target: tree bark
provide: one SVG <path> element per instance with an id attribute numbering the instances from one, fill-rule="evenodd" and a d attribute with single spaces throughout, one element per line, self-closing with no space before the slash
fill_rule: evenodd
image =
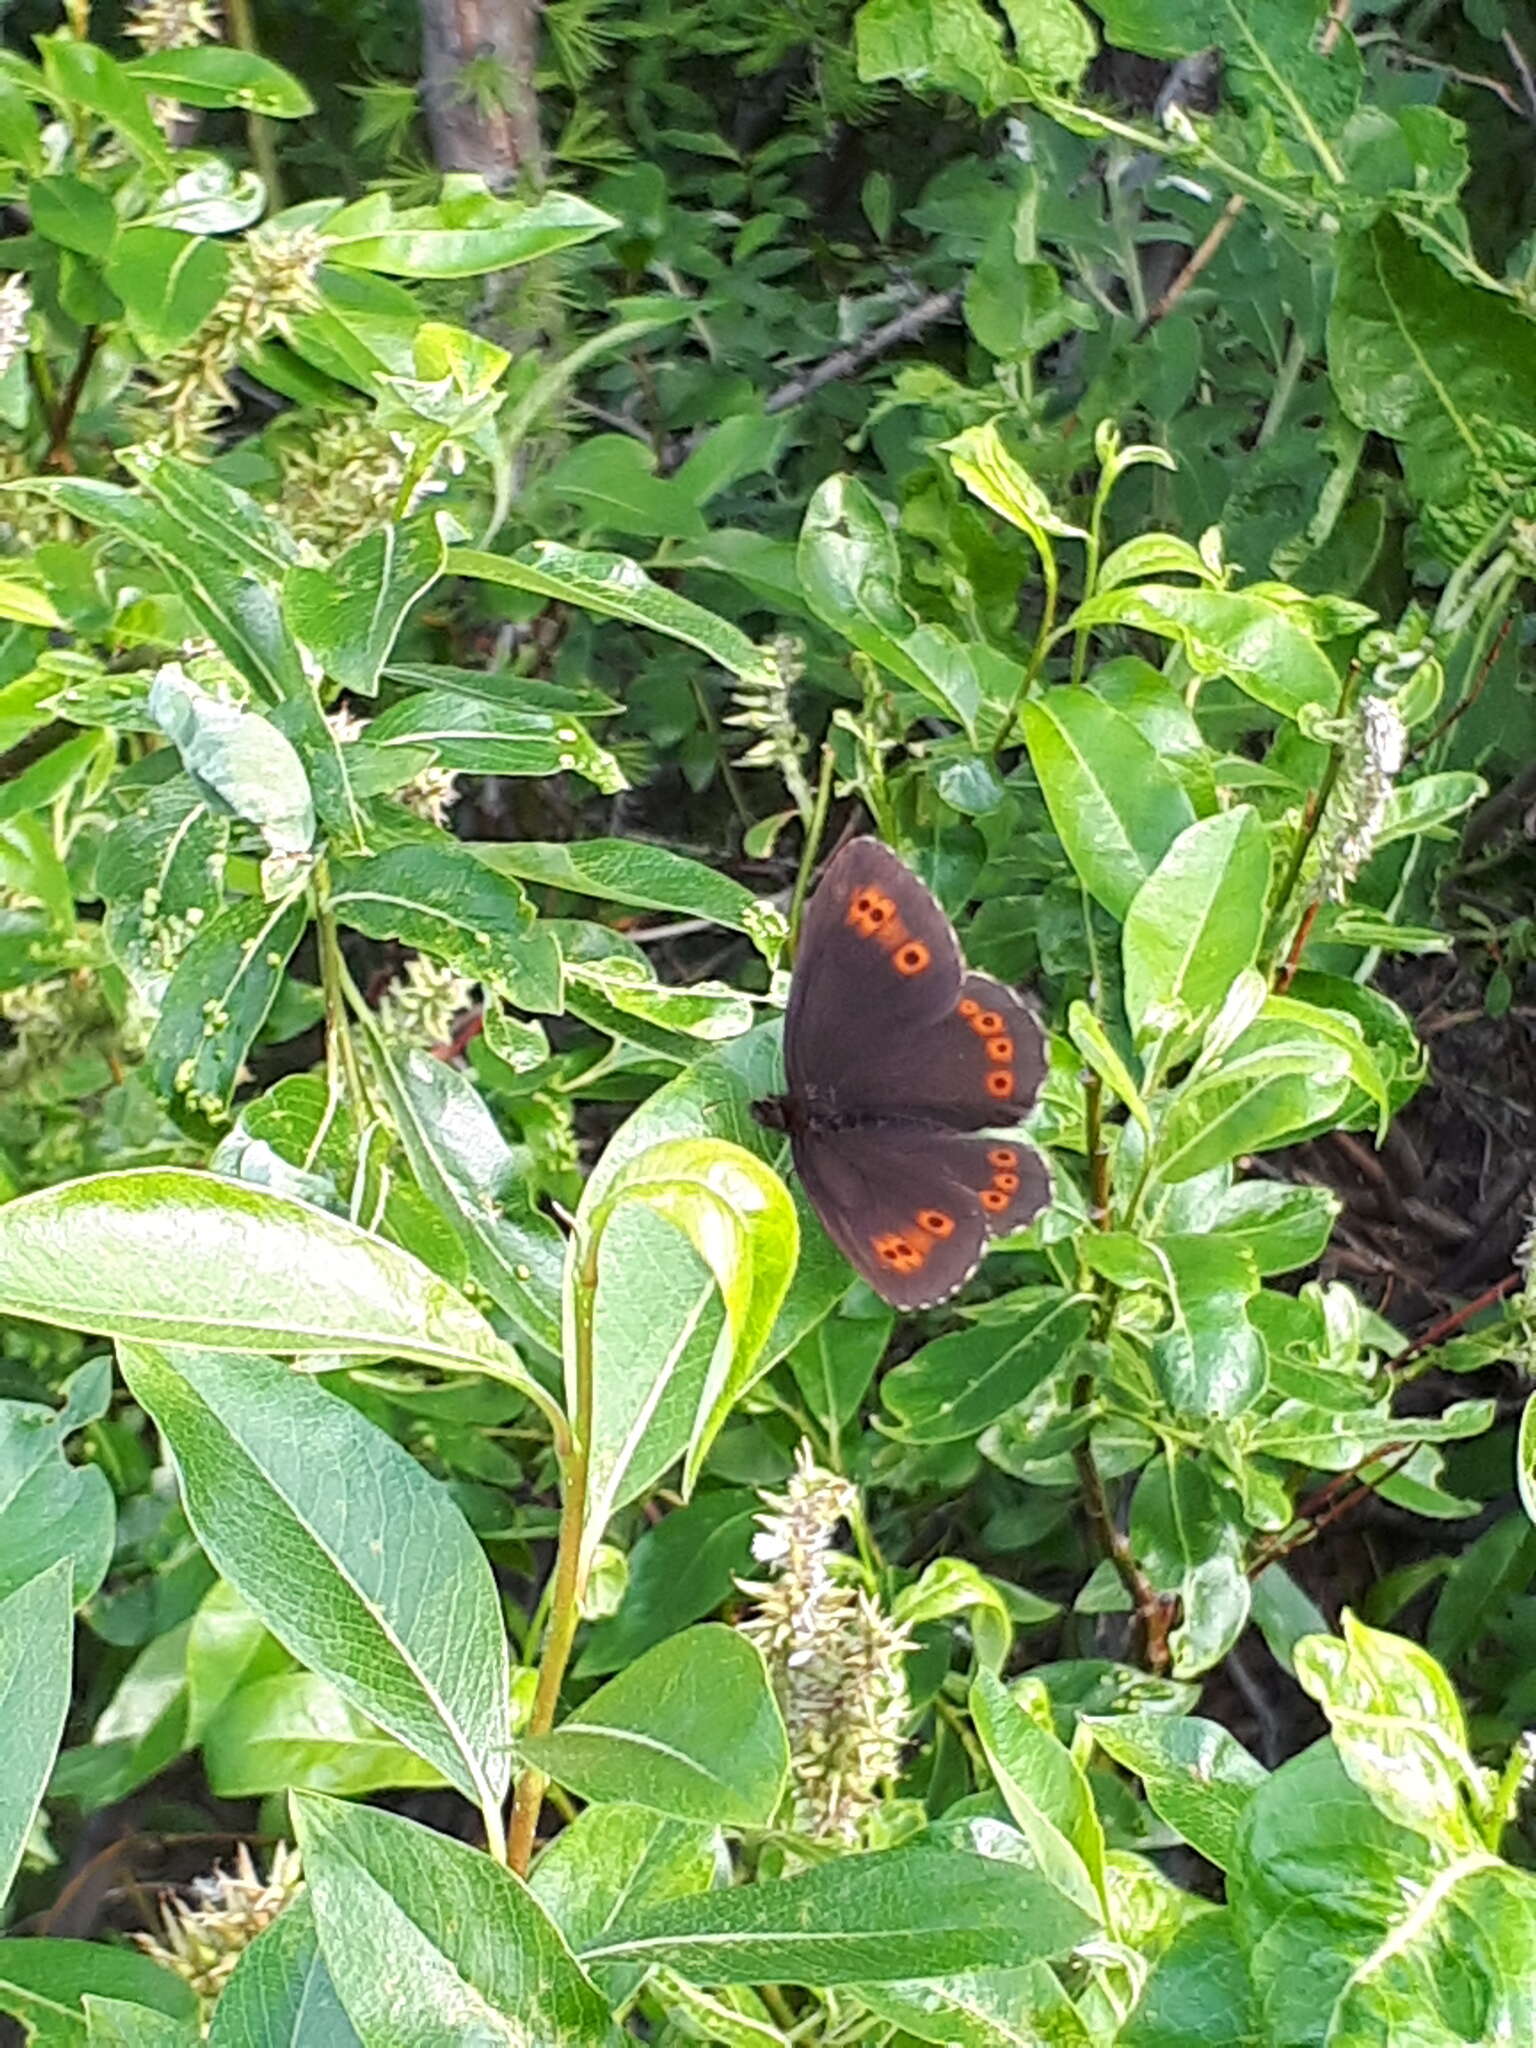
<path id="1" fill-rule="evenodd" d="M 423 45 L 422 96 L 436 163 L 444 171 L 479 174 L 492 190 L 505 191 L 526 177 L 536 184 L 542 167 L 534 72 L 537 54 L 540 0 L 422 0 Z"/>

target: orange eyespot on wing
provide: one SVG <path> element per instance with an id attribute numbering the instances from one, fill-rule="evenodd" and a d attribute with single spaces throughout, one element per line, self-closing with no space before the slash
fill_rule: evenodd
<path id="1" fill-rule="evenodd" d="M 910 1274 L 921 1268 L 927 1256 L 926 1245 L 920 1245 L 910 1237 L 900 1232 L 889 1232 L 872 1236 L 870 1243 L 876 1257 L 882 1265 L 899 1274 Z"/>
<path id="2" fill-rule="evenodd" d="M 896 907 L 892 899 L 877 889 L 866 885 L 856 889 L 850 895 L 847 917 L 848 924 L 866 938 L 880 937 L 892 924 L 896 917 Z"/>
<path id="3" fill-rule="evenodd" d="M 978 1011 L 971 1020 L 971 1028 L 982 1038 L 994 1037 L 1004 1030 L 1004 1020 L 996 1011 Z"/>
<path id="4" fill-rule="evenodd" d="M 987 1156 L 988 1164 L 995 1170 L 1008 1170 L 1017 1166 L 1017 1154 L 1010 1148 L 1003 1145 L 989 1149 Z"/>
<path id="5" fill-rule="evenodd" d="M 1010 1068 L 995 1067 L 988 1074 L 986 1078 L 987 1093 L 1000 1100 L 1007 1100 L 1012 1096 L 1014 1088 L 1014 1075 Z"/>
<path id="6" fill-rule="evenodd" d="M 978 1015 L 980 1007 L 976 1001 L 969 997 L 962 997 L 957 1005 L 957 1012 L 963 1019 L 970 1021 Z"/>
<path id="7" fill-rule="evenodd" d="M 989 1059 L 998 1062 L 1009 1062 L 1013 1059 L 1014 1048 L 1012 1039 L 1005 1035 L 987 1039 L 986 1050 Z"/>
<path id="8" fill-rule="evenodd" d="M 1001 1171 L 994 1174 L 993 1187 L 1005 1195 L 1010 1196 L 1017 1192 L 1019 1185 L 1019 1178 L 1015 1173 Z"/>
<path id="9" fill-rule="evenodd" d="M 892 954 L 892 962 L 898 972 L 907 977 L 915 976 L 926 971 L 930 964 L 930 951 L 921 941 L 910 940 Z"/>
<path id="10" fill-rule="evenodd" d="M 941 1210 L 930 1208 L 918 1211 L 916 1220 L 920 1228 L 934 1238 L 945 1239 L 954 1234 L 955 1222 L 952 1216 Z"/>
<path id="11" fill-rule="evenodd" d="M 980 1191 L 979 1199 L 983 1209 L 993 1214 L 999 1214 L 1008 1207 L 1009 1195 L 994 1185 Z"/>

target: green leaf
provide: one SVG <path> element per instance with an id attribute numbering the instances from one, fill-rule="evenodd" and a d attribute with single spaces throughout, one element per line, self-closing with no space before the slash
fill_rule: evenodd
<path id="1" fill-rule="evenodd" d="M 116 1530 L 115 1500 L 110 1482 L 99 1466 L 71 1463 L 65 1454 L 64 1436 L 80 1426 L 79 1420 L 39 1403 L 0 1400 L 0 1598 L 12 1597 L 65 1558 L 73 1561 L 73 1605 L 85 1602 L 101 1587 L 111 1560 Z"/>
<path id="2" fill-rule="evenodd" d="M 729 928 L 751 934 L 757 921 L 757 898 L 732 878 L 662 846 L 622 839 L 592 839 L 569 842 L 485 843 L 476 847 L 477 856 L 492 868 L 526 882 L 629 906 L 667 912 L 682 917 L 704 917 Z"/>
<path id="3" fill-rule="evenodd" d="M 1028 752 L 1056 832 L 1085 888 L 1111 915 L 1123 919 L 1142 884 L 1153 873 L 1181 832 L 1194 822 L 1193 808 L 1183 786 L 1134 724 L 1088 688 L 1059 688 L 1021 706 Z"/>
<path id="4" fill-rule="evenodd" d="M 193 2019 L 196 2001 L 187 1986 L 152 1958 L 127 1948 L 76 1939 L 0 1937 L 0 2010 L 20 2019 L 45 2048 L 85 2048 L 89 2038 L 82 2000 L 89 1994 L 119 1999 L 173 2019 Z"/>
<path id="5" fill-rule="evenodd" d="M 392 214 L 365 201 L 341 211 L 323 224 L 329 261 L 349 268 L 415 278 L 464 278 L 514 268 L 588 241 L 618 225 L 612 216 L 572 194 L 550 191 L 533 202 L 498 198 L 483 190 Z"/>
<path id="6" fill-rule="evenodd" d="M 369 723 L 364 739 L 354 745 L 369 750 L 398 750 L 412 761 L 426 747 L 437 764 L 453 771 L 543 777 L 574 770 L 608 795 L 626 786 L 614 757 L 570 717 L 520 706 L 514 701 L 498 703 L 447 692 L 423 691 L 405 697 Z"/>
<path id="7" fill-rule="evenodd" d="M 630 1554 L 627 1586 L 618 1611 L 591 1629 L 576 1665 L 577 1677 L 601 1676 L 628 1667 L 645 1651 L 713 1611 L 734 1591 L 736 1579 L 750 1568 L 752 1536 L 761 1503 L 755 1494 L 735 1488 L 700 1494 L 643 1531 Z"/>
<path id="8" fill-rule="evenodd" d="M 1012 1646 L 1015 1620 L 1027 1626 L 1039 1625 L 1061 1611 L 1058 1604 L 1039 1598 L 1016 1585 L 989 1578 L 967 1560 L 953 1557 L 934 1558 L 916 1581 L 902 1588 L 891 1604 L 892 1621 L 914 1630 L 936 1621 L 964 1615 L 978 1667 L 997 1673 L 1003 1668 Z"/>
<path id="9" fill-rule="evenodd" d="M 1475 529 L 1490 526 L 1536 473 L 1536 450 L 1525 444 L 1536 431 L 1536 367 L 1529 348 L 1529 321 L 1514 301 L 1460 280 L 1385 213 L 1366 232 L 1346 236 L 1341 243 L 1328 327 L 1329 374 L 1342 406 L 1354 424 L 1397 441 L 1410 489 L 1420 501 L 1453 508 L 1469 502 Z"/>
<path id="10" fill-rule="evenodd" d="M 975 497 L 1029 537 L 1043 563 L 1049 566 L 1054 558 L 1050 536 L 1084 538 L 1084 530 L 1063 520 L 1054 510 L 1045 492 L 1003 442 L 998 422 L 994 419 L 981 426 L 971 427 L 943 445 L 955 473 Z M 1011 241 L 1012 222 L 1006 224 Z"/>
<path id="11" fill-rule="evenodd" d="M 33 230 L 54 244 L 100 262 L 108 257 L 120 228 L 110 195 L 99 186 L 69 174 L 51 174 L 32 179 L 27 188 L 27 204 Z"/>
<path id="12" fill-rule="evenodd" d="M 133 225 L 120 235 L 103 274 L 123 304 L 125 320 L 138 346 L 151 358 L 169 353 L 191 340 L 223 295 L 229 275 L 229 255 L 219 243 L 162 226 Z"/>
<path id="13" fill-rule="evenodd" d="M 1086 1914 L 1101 1920 L 1105 1915 L 1104 1836 L 1088 1783 L 1068 1750 L 1047 1727 L 1042 1727 L 1021 1699 L 1011 1695 L 991 1671 L 981 1670 L 972 1682 L 969 1701 L 972 1718 L 996 1784 L 1042 1875 Z M 1036 1689 L 1048 1720 L 1049 1710 L 1042 1687 Z"/>
<path id="14" fill-rule="evenodd" d="M 734 1629 L 708 1623 L 688 1630 L 651 1648 L 568 1716 L 553 1734 L 519 1741 L 519 1752 L 542 1771 L 590 1801 L 622 1800 L 682 1819 L 758 1829 L 770 1825 L 783 1792 L 788 1766 L 787 1739 L 760 1652 Z"/>
<path id="15" fill-rule="evenodd" d="M 560 1304 L 566 1240 L 556 1224 L 530 1203 L 520 1185 L 519 1162 L 481 1096 L 466 1076 L 423 1051 L 393 1049 L 371 1025 L 366 1026 L 374 1076 L 419 1188 L 454 1227 L 464 1245 L 471 1274 L 519 1331 L 550 1352 L 560 1351 Z"/>
<path id="16" fill-rule="evenodd" d="M 618 2037 L 607 2009 L 548 1916 L 524 1884 L 489 1856 L 395 1815 L 300 1792 L 291 1803 L 321 1948 L 335 1986 L 364 2048 L 462 2048 L 466 2041 L 538 2043 L 541 2048 L 617 2048 Z"/>
<path id="17" fill-rule="evenodd" d="M 1463 1855 L 1482 1844 L 1479 1822 L 1487 1799 L 1482 1779 L 1469 1752 L 1465 1718 L 1447 1675 L 1427 1652 L 1399 1637 L 1369 1628 L 1346 1610 L 1342 1618 L 1343 1638 L 1316 1634 L 1295 1647 L 1296 1678 L 1326 1712 L 1343 1767 L 1388 1817 Z"/>
<path id="18" fill-rule="evenodd" d="M 600 434 L 579 441 L 555 465 L 544 480 L 544 487 L 556 496 L 575 501 L 586 522 L 605 531 L 651 538 L 703 538 L 707 531 L 694 495 L 682 476 L 664 477 L 655 474 L 655 455 L 648 445 L 627 434 Z"/>
<path id="19" fill-rule="evenodd" d="M 159 1013 L 146 1050 L 147 1069 L 161 1098 L 200 1127 L 217 1128 L 228 1121 L 233 1094 L 245 1070 L 245 1061 L 272 1008 L 294 952 L 309 923 L 308 906 L 303 896 L 291 896 L 273 904 L 254 897 L 235 903 L 196 930 L 161 992 Z"/>
<path id="20" fill-rule="evenodd" d="M 1328 2027 L 1328 2048 L 1375 2048 L 1387 2041 L 1453 2042 L 1471 2038 L 1490 2043 L 1531 2039 L 1536 2030 L 1536 1881 L 1530 1873 L 1476 1853 L 1440 1872 L 1374 1952 L 1358 1963 L 1334 2010 Z"/>
<path id="21" fill-rule="evenodd" d="M 858 1413 L 890 1340 L 895 1314 L 882 1303 L 870 1310 L 859 1300 L 824 1318 L 790 1353 L 788 1362 L 808 1413 L 833 1439 Z"/>
<path id="22" fill-rule="evenodd" d="M 1243 1032 L 1215 1067 L 1191 1076 L 1172 1098 L 1162 1125 L 1155 1161 L 1158 1173 L 1167 1183 L 1182 1181 L 1247 1154 L 1273 1148 L 1336 1108 L 1349 1090 L 1349 1053 L 1342 1045 L 1292 1024 L 1260 1023 Z"/>
<path id="23" fill-rule="evenodd" d="M 1220 1870 L 1230 1869 L 1235 1859 L 1238 1827 L 1254 1790 L 1269 1774 L 1219 1723 L 1191 1717 L 1135 1712 L 1111 1717 L 1091 1717 L 1088 1722 L 1100 1747 L 1118 1764 L 1140 1777 L 1154 1812 Z"/>
<path id="24" fill-rule="evenodd" d="M 1170 1300 L 1171 1327 L 1156 1337 L 1152 1352 L 1153 1370 L 1170 1405 L 1178 1415 L 1226 1420 L 1246 1412 L 1261 1393 L 1265 1378 L 1265 1349 L 1245 1310 L 1258 1289 L 1258 1272 L 1241 1247 L 1213 1234 L 1171 1235 L 1148 1245 Z"/>
<path id="25" fill-rule="evenodd" d="M 1140 1090 L 1105 1029 L 1086 1002 L 1074 999 L 1068 1011 L 1068 1033 L 1073 1044 L 1110 1091 L 1130 1112 L 1135 1122 L 1150 1136 L 1152 1126 L 1149 1112 Z"/>
<path id="26" fill-rule="evenodd" d="M 1532 1395 L 1523 1406 L 1518 1434 L 1516 1453 L 1516 1477 L 1522 1504 L 1531 1522 L 1536 1523 L 1536 1418 L 1536 1395 Z"/>
<path id="27" fill-rule="evenodd" d="M 1242 5 L 1240 0 L 1196 0 L 1171 12 L 1156 0 L 1107 0 L 1099 9 L 1107 43 L 1156 57 L 1180 57 L 1219 45 L 1239 104 L 1251 108 L 1266 130 L 1276 126 L 1287 143 L 1303 145 L 1323 175 L 1335 186 L 1346 182 L 1337 151 L 1339 137 L 1355 107 L 1360 91 L 1360 61 L 1349 38 L 1324 50 L 1317 36 L 1317 11 L 1311 0 L 1271 0 L 1259 10 Z M 1276 139 L 1267 142 L 1282 164 L 1288 157 Z"/>
<path id="28" fill-rule="evenodd" d="M 411 1255 L 322 1210 L 253 1187 L 189 1170 L 159 1167 L 101 1175 L 35 1192 L 0 1207 L 0 1310 L 116 1337 L 242 1351 L 256 1340 L 281 1356 L 323 1351 L 349 1356 L 398 1356 L 452 1371 L 483 1371 L 534 1392 L 515 1358 L 466 1300 Z"/>
<path id="29" fill-rule="evenodd" d="M 245 1685 L 233 1695 L 208 1728 L 201 1744 L 210 1788 L 219 1798 L 245 1798 L 301 1787 L 351 1798 L 395 1787 L 434 1787 L 444 1784 L 443 1775 L 354 1709 L 331 1682 L 312 1672 L 283 1672 Z"/>
<path id="30" fill-rule="evenodd" d="M 139 2003 L 87 1993 L 81 2004 L 87 2023 L 87 2039 L 93 2048 L 196 2048 L 202 2037 L 192 2022 L 156 2012 Z"/>
<path id="31" fill-rule="evenodd" d="M 195 1746 L 218 1712 L 240 1688 L 290 1668 L 290 1659 L 257 1616 L 230 1585 L 217 1579 L 192 1618 L 186 1646 L 187 1741 Z"/>
<path id="32" fill-rule="evenodd" d="M 258 827 L 274 855 L 293 856 L 308 852 L 315 835 L 314 805 L 303 765 L 291 742 L 260 714 L 206 691 L 180 663 L 169 663 L 159 670 L 150 691 L 149 711 L 157 727 L 174 743 L 191 778 L 211 801 Z"/>
<path id="33" fill-rule="evenodd" d="M 1325 1251 L 1341 1203 L 1330 1190 L 1319 1187 L 1255 1180 L 1237 1183 L 1222 1197 L 1212 1224 L 1224 1241 L 1237 1247 L 1252 1260 L 1260 1278 L 1288 1272 L 1313 1264 Z"/>
<path id="34" fill-rule="evenodd" d="M 1120 625 L 1174 640 L 1201 676 L 1227 676 L 1255 701 L 1293 720 L 1309 705 L 1332 711 L 1339 701 L 1340 680 L 1332 665 L 1314 641 L 1278 607 L 1253 594 L 1173 585 L 1142 584 L 1135 588 L 1105 592 L 1081 606 L 1070 623 L 1081 629 Z"/>
<path id="35" fill-rule="evenodd" d="M 347 1701 L 431 1764 L 483 1810 L 494 1810 L 509 1781 L 506 1649 L 495 1585 L 484 1554 L 447 1494 L 389 1437 L 320 1386 L 260 1356 L 123 1346 L 120 1359 L 130 1390 L 163 1431 L 175 1456 L 188 1518 L 215 1567 L 299 1662 L 330 1679 Z"/>
<path id="36" fill-rule="evenodd" d="M 921 1848 L 844 1856 L 794 1877 L 683 1899 L 638 1913 L 579 1950 L 587 1964 L 630 1960 L 671 1967 L 702 1983 L 791 1983 L 815 1986 L 938 1975 L 990 1965 L 1012 1965 L 1064 1954 L 1093 1930 L 1094 1921 L 1034 1871 L 1000 1859 Z"/>
<path id="37" fill-rule="evenodd" d="M 1387 798 L 1382 822 L 1372 842 L 1376 850 L 1401 838 L 1430 833 L 1457 816 L 1486 794 L 1487 784 L 1483 777 L 1465 770 L 1426 774 L 1413 782 L 1392 789 Z"/>
<path id="38" fill-rule="evenodd" d="M 215 42 L 196 46 L 150 52 L 124 67 L 128 75 L 153 93 L 201 108 L 235 107 L 271 118 L 294 119 L 313 113 L 315 104 L 306 88 L 285 69 L 254 53 Z"/>
<path id="39" fill-rule="evenodd" d="M 528 994 L 519 977 L 519 957 L 526 946 L 533 950 L 533 910 L 518 884 L 492 872 L 446 832 L 425 840 L 407 842 L 370 855 L 334 860 L 330 867 L 330 904 L 340 922 L 377 940 L 395 939 L 444 961 L 468 978 L 521 1003 Z"/>
<path id="40" fill-rule="evenodd" d="M 797 554 L 797 572 L 804 597 L 814 615 L 833 628 L 870 659 L 900 678 L 944 715 L 956 719 L 972 733 L 981 707 L 981 689 L 967 650 L 947 629 L 931 624 L 920 625 L 900 595 L 900 559 L 895 540 L 876 501 L 856 478 L 839 474 L 825 480 L 814 493 L 803 519 Z"/>
<path id="41" fill-rule="evenodd" d="M 143 164 L 168 173 L 171 160 L 164 138 L 153 116 L 147 92 L 125 67 L 97 44 L 76 38 L 72 32 L 62 29 L 36 38 L 45 80 L 52 95 L 95 116 L 116 132 Z"/>
<path id="42" fill-rule="evenodd" d="M 932 1341 L 884 1377 L 880 1391 L 904 1441 L 922 1444 L 971 1440 L 1013 1406 L 1027 1399 L 1055 1372 L 1086 1333 L 1093 1310 L 1090 1299 L 1043 1286 L 1008 1297 L 1014 1312 L 1005 1319 L 978 1324 Z"/>
<path id="43" fill-rule="evenodd" d="M 70 1700 L 72 1655 L 72 1576 L 68 1559 L 61 1558 L 0 1601 L 0 1723 L 6 1730 L 7 1771 L 0 1787 L 0 1906 L 5 1902 L 21 1860 L 57 1753 Z"/>
<path id="44" fill-rule="evenodd" d="M 1130 1538 L 1133 1551 L 1157 1591 L 1180 1595 L 1183 1619 L 1171 1638 L 1173 1676 L 1190 1678 L 1218 1663 L 1237 1640 L 1248 1619 L 1250 1592 L 1242 1561 L 1242 1533 L 1204 1465 L 1187 1452 L 1170 1450 L 1146 1466 L 1137 1482 L 1131 1510 Z"/>
<path id="45" fill-rule="evenodd" d="M 208 2038 L 209 2048 L 359 2048 L 359 2039 L 338 1998 L 320 1951 L 310 1899 L 302 1894 L 288 1903 L 275 1921 L 244 1951 L 218 2000 Z"/>
<path id="46" fill-rule="evenodd" d="M 1153 1969 L 1149 1983 L 1126 2029 L 1118 2038 L 1117 2048 L 1270 2048 L 1273 2037 L 1262 2029 L 1253 2008 L 1252 1982 L 1228 1910 L 1202 1913 L 1181 1926 Z"/>
<path id="47" fill-rule="evenodd" d="M 1270 870 L 1269 844 L 1256 812 L 1246 805 L 1195 822 L 1179 835 L 1152 875 L 1141 885 L 1126 914 L 1122 936 L 1125 1011 L 1139 1039 L 1184 1024 L 1196 1028 L 1220 1007 L 1236 977 L 1256 962 L 1265 924 Z"/>
<path id="48" fill-rule="evenodd" d="M 996 1968 L 948 1974 L 942 1978 L 853 1986 L 850 1993 L 882 2019 L 903 2030 L 900 2039 L 932 2042 L 940 2048 L 1057 2048 L 1093 2048 L 1093 2038 L 1049 1965 L 1036 1963 L 1013 1969 Z"/>
<path id="49" fill-rule="evenodd" d="M 605 1179 L 589 1178 L 576 1224 L 593 1271 L 569 1268 L 569 1316 L 591 1314 L 594 1394 L 586 1550 L 598 1539 L 611 1511 L 685 1452 L 684 1491 L 691 1491 L 704 1457 L 734 1404 L 772 1360 L 763 1353 L 797 1263 L 798 1227 L 794 1206 L 779 1176 L 743 1148 L 710 1138 L 679 1138 L 659 1143 L 620 1163 Z M 595 1302 L 578 1301 L 592 1286 L 595 1274 Z"/>
<path id="50" fill-rule="evenodd" d="M 675 1820 L 638 1805 L 611 1803 L 586 1808 L 541 1850 L 530 1879 L 530 1889 L 572 1947 L 600 1939 L 620 1919 L 672 1899 L 710 1890 L 717 1878 L 717 1831 L 706 1825 Z M 599 1965 L 593 1975 L 616 2006 L 638 1985 L 644 1972 L 638 1965 Z"/>
<path id="51" fill-rule="evenodd" d="M 367 535 L 323 568 L 294 563 L 285 574 L 282 609 L 290 630 L 331 679 L 349 690 L 373 696 L 407 614 L 443 572 L 447 551 L 438 514 L 427 514 Z"/>
<path id="52" fill-rule="evenodd" d="M 763 653 L 737 626 L 652 580 L 631 558 L 616 554 L 575 550 L 558 542 L 538 541 L 509 558 L 461 548 L 450 549 L 448 574 L 497 583 L 654 630 L 697 648 L 729 672 L 750 680 L 762 674 Z"/>
<path id="53" fill-rule="evenodd" d="M 925 0 L 866 0 L 854 19 L 855 47 L 859 78 L 873 83 L 893 77 L 917 92 L 958 93 L 987 115 L 1007 104 L 1023 81 L 1003 57 L 1001 29 L 976 0 L 950 0 L 938 7 Z"/>

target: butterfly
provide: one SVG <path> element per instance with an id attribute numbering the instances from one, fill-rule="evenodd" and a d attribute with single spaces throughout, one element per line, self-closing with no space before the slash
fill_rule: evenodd
<path id="1" fill-rule="evenodd" d="M 805 915 L 785 1023 L 786 1093 L 752 1104 L 758 1123 L 788 1133 L 796 1172 L 826 1230 L 856 1270 L 889 1303 L 908 1310 L 932 1306 L 955 1293 L 978 1268 L 990 1236 L 1024 1228 L 1051 1200 L 1051 1175 L 1042 1157 L 1011 1128 L 1033 1107 L 1047 1068 L 1043 1029 L 1024 999 L 998 982 L 967 970 L 953 926 L 935 899 L 892 850 L 865 836 L 847 843 L 829 864 Z"/>

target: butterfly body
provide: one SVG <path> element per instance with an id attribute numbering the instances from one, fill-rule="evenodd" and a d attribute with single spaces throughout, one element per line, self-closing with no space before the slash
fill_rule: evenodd
<path id="1" fill-rule="evenodd" d="M 753 1105 L 758 1122 L 788 1134 L 797 1173 L 831 1237 L 875 1290 L 899 1308 L 927 1307 L 955 1292 L 976 1269 L 990 1236 L 1022 1228 L 1050 1199 L 1050 1176 L 1041 1157 L 1010 1129 L 1032 1106 L 1046 1069 L 1043 1033 L 1031 1009 L 1013 990 L 967 970 L 953 928 L 934 898 L 889 849 L 867 837 L 848 843 L 830 864 L 806 914 L 785 1026 L 786 1092 Z"/>

